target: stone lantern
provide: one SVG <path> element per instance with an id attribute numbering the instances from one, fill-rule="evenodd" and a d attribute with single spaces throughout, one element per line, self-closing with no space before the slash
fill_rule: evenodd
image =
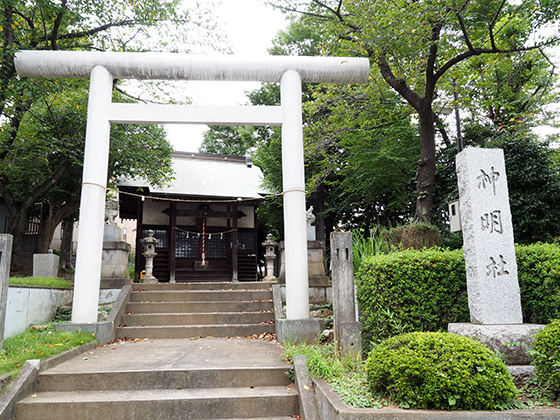
<path id="1" fill-rule="evenodd" d="M 145 276 L 139 280 L 142 283 L 149 283 L 153 284 L 158 283 L 158 279 L 153 276 L 153 259 L 157 254 L 155 251 L 155 247 L 159 242 L 159 240 L 153 237 L 155 231 L 151 230 L 147 230 L 147 236 L 140 241 L 144 247 L 144 252 L 141 254 L 146 258 Z"/>
<path id="2" fill-rule="evenodd" d="M 265 241 L 262 244 L 265 248 L 266 251 L 264 255 L 266 262 L 266 266 L 267 274 L 263 281 L 275 281 L 278 279 L 274 275 L 274 261 L 276 257 L 275 248 L 278 244 L 273 238 L 272 234 L 268 234 Z"/>

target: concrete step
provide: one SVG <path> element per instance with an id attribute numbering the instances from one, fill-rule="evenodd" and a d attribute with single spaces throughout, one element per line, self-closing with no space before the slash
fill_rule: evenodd
<path id="1" fill-rule="evenodd" d="M 162 313 L 156 314 L 152 313 L 142 314 L 125 314 L 122 316 L 121 323 L 127 326 L 167 325 L 195 325 L 230 324 L 257 324 L 274 320 L 274 314 L 271 310 L 267 312 L 218 312 L 196 313 Z"/>
<path id="2" fill-rule="evenodd" d="M 171 291 L 133 291 L 130 296 L 130 302 L 163 302 L 216 301 L 267 301 L 272 299 L 272 292 L 269 290 L 199 290 L 183 291 L 185 290 Z"/>
<path id="3" fill-rule="evenodd" d="M 267 282 L 239 282 L 235 283 L 231 282 L 191 282 L 187 283 L 168 283 L 146 284 L 134 284 L 132 288 L 139 290 L 240 290 L 263 289 L 271 289 L 273 283 Z"/>
<path id="4" fill-rule="evenodd" d="M 287 375 L 288 367 L 238 367 L 234 368 L 160 370 L 110 371 L 86 372 L 60 372 L 48 370 L 39 374 L 37 392 L 99 391 L 122 390 L 209 388 L 283 386 L 291 385 L 291 381 Z"/>
<path id="5" fill-rule="evenodd" d="M 230 312 L 253 311 L 269 310 L 273 309 L 273 301 L 243 301 L 214 301 L 210 305 L 208 301 L 191 301 L 187 303 L 183 302 L 129 302 L 126 307 L 126 311 L 139 314 L 142 313 L 189 313 L 218 312 Z"/>
<path id="6" fill-rule="evenodd" d="M 216 388 L 127 390 L 50 392 L 38 393 L 19 402 L 16 408 L 15 420 L 102 420 L 203 419 L 242 418 L 277 416 L 288 416 L 299 412 L 298 394 L 293 386 L 272 387 Z"/>
<path id="7" fill-rule="evenodd" d="M 221 325 L 200 325 L 178 326 L 119 326 L 116 330 L 116 337 L 138 338 L 143 339 L 192 338 L 197 337 L 247 337 L 256 334 L 270 333 L 275 332 L 275 324 L 223 324 Z"/>

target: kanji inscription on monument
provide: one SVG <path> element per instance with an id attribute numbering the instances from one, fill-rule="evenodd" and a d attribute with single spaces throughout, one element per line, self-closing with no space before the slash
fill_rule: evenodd
<path id="1" fill-rule="evenodd" d="M 488 149 L 468 148 L 457 154 L 456 167 L 458 179 L 463 240 L 466 268 L 468 297 L 471 322 L 477 324 L 522 324 L 522 316 L 513 233 L 504 157 L 502 149 Z"/>

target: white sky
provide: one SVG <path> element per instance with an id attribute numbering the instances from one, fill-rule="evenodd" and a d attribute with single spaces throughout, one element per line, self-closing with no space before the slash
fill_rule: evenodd
<path id="1" fill-rule="evenodd" d="M 283 29 L 288 25 L 285 17 L 280 11 L 264 4 L 263 0 L 222 0 L 222 4 L 216 7 L 216 18 L 225 29 L 228 40 L 235 55 L 248 55 L 259 56 L 268 55 L 267 48 L 271 47 L 271 40 L 277 35 L 278 31 Z M 188 93 L 194 105 L 245 105 L 247 101 L 244 92 L 259 88 L 261 83 L 255 82 L 188 82 Z M 209 128 L 205 125 L 190 125 L 177 124 L 173 125 L 166 125 L 169 140 L 177 151 L 196 152 L 202 139 L 202 133 Z"/>

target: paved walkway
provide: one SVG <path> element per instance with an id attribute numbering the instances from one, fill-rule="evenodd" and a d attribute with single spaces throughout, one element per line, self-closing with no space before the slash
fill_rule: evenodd
<path id="1" fill-rule="evenodd" d="M 52 368 L 49 372 L 69 373 L 144 370 L 167 370 L 242 367 L 283 367 L 288 365 L 283 359 L 283 348 L 279 343 L 255 339 L 235 338 L 202 338 L 200 339 L 147 339 L 140 341 L 127 341 L 105 345 L 77 356 L 72 359 Z"/>

